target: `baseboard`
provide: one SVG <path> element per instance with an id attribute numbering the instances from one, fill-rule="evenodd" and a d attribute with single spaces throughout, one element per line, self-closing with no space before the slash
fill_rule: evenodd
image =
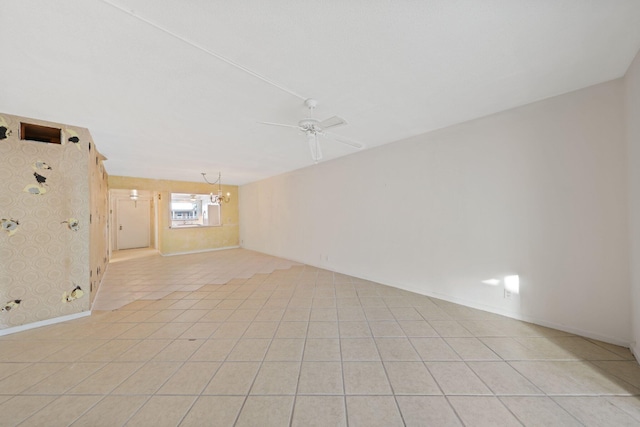
<path id="1" fill-rule="evenodd" d="M 534 317 L 501 309 L 500 308 L 477 303 L 472 301 L 455 297 L 437 292 L 429 292 L 410 286 L 404 286 L 400 284 L 381 283 L 383 284 L 423 295 L 462 305 L 468 307 L 481 310 L 500 315 L 510 318 L 554 329 L 616 345 L 629 348 L 630 344 L 628 341 L 615 337 L 604 336 L 600 334 L 590 331 L 559 324 Z M 374 280 L 365 278 L 365 280 L 377 281 Z"/>
<path id="2" fill-rule="evenodd" d="M 167 253 L 163 253 L 159 251 L 158 251 L 161 256 L 174 256 L 181 255 L 194 254 L 208 252 L 219 251 L 223 250 L 236 249 L 240 248 L 240 246 L 229 246 L 231 247 L 212 248 L 193 251 Z"/>
<path id="3" fill-rule="evenodd" d="M 604 336 L 600 334 L 589 331 L 558 324 L 534 317 L 512 312 L 495 307 L 477 303 L 473 301 L 457 298 L 449 295 L 436 292 L 430 292 L 405 284 L 384 282 L 377 278 L 369 277 L 338 269 L 325 265 L 312 264 L 298 259 L 280 256 L 282 258 L 319 268 L 377 283 L 431 297 L 473 308 L 538 325 L 551 328 L 623 347 L 630 348 L 638 360 L 640 355 L 640 345 L 636 344 L 634 349 L 629 341 L 615 337 Z M 258 250 L 247 248 L 246 249 L 264 253 Z M 273 256 L 279 256 L 279 255 L 266 254 Z"/>
<path id="4" fill-rule="evenodd" d="M 95 302 L 98 297 L 99 293 L 101 292 L 102 286 L 103 283 L 106 275 L 106 272 L 109 266 L 110 262 L 110 260 L 109 260 L 105 269 L 105 271 L 102 275 L 102 276 L 98 285 L 98 288 L 93 299 L 93 301 L 91 301 L 91 311 L 93 308 L 93 306 Z"/>
<path id="5" fill-rule="evenodd" d="M 14 327 L 3 329 L 0 330 L 0 336 L 3 336 L 41 327 L 51 325 L 81 318 L 86 317 L 91 315 L 91 310 L 82 312 L 70 315 L 58 317 L 41 321 L 31 323 Z"/>
<path id="6" fill-rule="evenodd" d="M 635 358 L 640 362 L 640 344 L 636 342 L 632 342 L 630 346 L 630 349 Z"/>
<path id="7" fill-rule="evenodd" d="M 628 348 L 630 347 L 630 343 L 626 340 L 615 337 L 604 336 L 600 334 L 547 321 L 534 317 L 508 311 L 495 307 L 478 304 L 472 301 L 458 298 L 436 292 L 425 292 L 416 288 L 387 284 L 390 286 L 431 297 L 462 305 L 468 307 L 481 310 L 530 323 L 566 332 L 588 338 Z"/>

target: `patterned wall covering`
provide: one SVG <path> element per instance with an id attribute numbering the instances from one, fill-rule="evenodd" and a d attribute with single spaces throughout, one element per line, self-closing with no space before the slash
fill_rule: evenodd
<path id="1" fill-rule="evenodd" d="M 2 223 L 0 240 L 0 330 L 89 310 L 92 284 L 99 283 L 106 261 L 104 237 L 99 237 L 106 227 L 106 210 L 101 199 L 106 199 L 106 175 L 88 129 L 52 123 L 0 113 L 0 219 Z M 20 122 L 61 128 L 61 144 L 20 140 Z M 91 240 L 96 240 L 96 247 L 90 249 Z"/>
<path id="2" fill-rule="evenodd" d="M 109 261 L 108 257 L 109 245 L 109 233 L 108 214 L 109 210 L 108 189 L 108 175 L 105 170 L 103 162 L 106 158 L 99 153 L 93 144 L 89 154 L 90 215 L 90 288 L 91 292 L 90 299 L 92 303 L 98 290 L 98 289 L 107 267 Z"/>

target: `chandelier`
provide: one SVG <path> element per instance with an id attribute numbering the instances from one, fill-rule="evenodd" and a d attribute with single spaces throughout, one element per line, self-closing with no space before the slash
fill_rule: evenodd
<path id="1" fill-rule="evenodd" d="M 226 202 L 230 202 L 230 196 L 231 196 L 230 192 L 227 192 L 226 195 L 223 195 L 221 187 L 221 173 L 219 172 L 217 181 L 211 182 L 206 178 L 206 173 L 202 172 L 201 175 L 202 175 L 205 182 L 214 186 L 217 184 L 218 190 L 217 188 L 217 193 L 211 192 L 210 195 L 211 203 L 216 204 L 221 204 L 222 201 Z"/>

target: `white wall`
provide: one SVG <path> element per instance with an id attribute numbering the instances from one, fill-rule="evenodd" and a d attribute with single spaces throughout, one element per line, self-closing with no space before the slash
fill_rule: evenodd
<path id="1" fill-rule="evenodd" d="M 243 186 L 240 191 L 241 243 L 243 247 L 508 315 L 621 344 L 629 344 L 631 332 L 629 292 L 627 176 L 623 124 L 623 81 L 618 80 L 419 136 Z M 502 289 L 481 284 L 481 280 L 511 273 L 521 275 L 521 294 L 511 300 L 504 299 Z"/>
<path id="2" fill-rule="evenodd" d="M 625 75 L 625 91 L 626 133 L 628 145 L 629 176 L 630 224 L 632 291 L 632 306 L 633 350 L 636 358 L 640 358 L 640 52 Z"/>

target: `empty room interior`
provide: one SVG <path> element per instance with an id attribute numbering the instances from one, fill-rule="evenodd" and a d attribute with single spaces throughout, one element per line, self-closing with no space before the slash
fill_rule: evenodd
<path id="1" fill-rule="evenodd" d="M 0 426 L 587 426 L 640 425 L 640 2 L 636 0 L 313 1 L 7 0 L 0 2 L 0 83 Z"/>

